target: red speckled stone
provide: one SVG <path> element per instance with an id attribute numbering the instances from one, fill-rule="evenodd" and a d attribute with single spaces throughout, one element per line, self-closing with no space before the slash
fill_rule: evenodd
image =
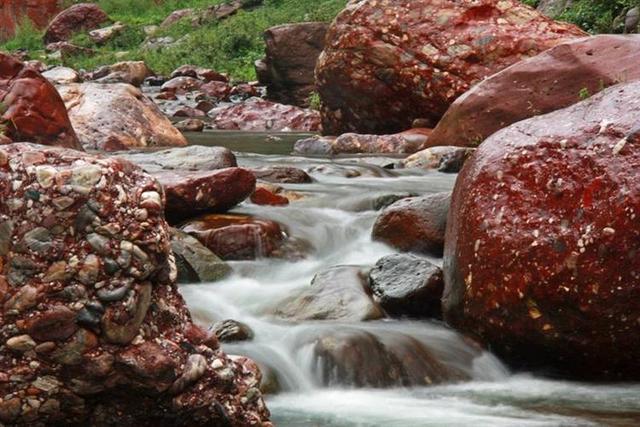
<path id="1" fill-rule="evenodd" d="M 53 145 L 82 150 L 81 146 L 73 129 L 63 101 L 53 85 L 34 69 L 26 66 L 21 62 L 6 54 L 0 52 L 0 102 L 4 107 L 1 118 L 6 127 L 6 136 L 15 141 L 26 141 L 49 145 Z"/>
<path id="2" fill-rule="evenodd" d="M 95 156 L 75 150 L 24 143 L 0 145 L 0 344 L 0 423 L 16 427 L 83 426 L 197 427 L 201 426 L 270 427 L 269 414 L 258 389 L 257 374 L 246 361 L 238 362 L 224 354 L 214 338 L 195 326 L 175 284 L 176 267 L 164 214 L 162 190 L 155 179 L 124 159 Z"/>
<path id="3" fill-rule="evenodd" d="M 107 15 L 97 4 L 89 3 L 80 3 L 74 5 L 63 11 L 53 18 L 46 30 L 44 37 L 44 43 L 46 44 L 63 41 L 68 41 L 74 33 L 83 30 L 90 30 L 98 28 L 110 19 Z"/>
<path id="4" fill-rule="evenodd" d="M 480 338 L 501 356 L 517 366 L 550 368 L 559 374 L 584 379 L 640 380 L 640 336 L 637 332 L 640 321 L 640 216 L 640 100 L 640 81 L 612 87 L 589 99 L 566 109 L 516 123 L 488 138 L 465 165 L 455 188 L 447 228 L 445 254 L 445 289 L 443 304 L 446 319 L 457 328 Z"/>
<path id="5" fill-rule="evenodd" d="M 455 101 L 434 130 L 429 139 L 429 146 L 453 145 L 460 146 L 474 146 L 495 132 L 511 124 L 539 114 L 545 114 L 575 104 L 581 100 L 581 93 L 594 94 L 611 85 L 640 78 L 640 35 L 599 35 L 561 44 L 532 58 L 519 62 L 479 83 Z"/>
<path id="6" fill-rule="evenodd" d="M 363 0 L 351 2 L 330 27 L 324 52 L 320 56 L 316 69 L 317 87 L 322 99 L 323 132 L 328 135 L 337 135 L 348 132 L 383 134 L 399 132 L 410 128 L 413 120 L 418 118 L 427 119 L 426 127 L 433 127 L 453 101 L 480 80 L 524 58 L 533 56 L 561 42 L 587 35 L 577 27 L 569 24 L 556 22 L 516 0 L 486 0 L 472 1 L 434 0 Z"/>
<path id="7" fill-rule="evenodd" d="M 223 130 L 264 131 L 268 130 L 279 131 L 305 131 L 314 132 L 320 130 L 320 116 L 317 111 L 261 100 L 250 100 L 243 103 L 218 109 L 214 121 L 217 128 Z"/>
<path id="8" fill-rule="evenodd" d="M 27 18 L 38 28 L 44 28 L 48 23 L 50 18 L 56 15 L 63 8 L 64 0 L 0 0 L 0 39 L 5 39 L 13 36 L 16 28 L 20 24 L 22 19 Z"/>
<path id="9" fill-rule="evenodd" d="M 191 172 L 192 171 L 164 171 L 153 174 L 164 188 L 167 200 L 166 207 L 166 213 L 169 220 L 175 222 L 207 212 L 225 212 L 249 197 L 255 189 L 256 178 L 250 171 L 240 168 L 229 168 L 220 170 Z"/>

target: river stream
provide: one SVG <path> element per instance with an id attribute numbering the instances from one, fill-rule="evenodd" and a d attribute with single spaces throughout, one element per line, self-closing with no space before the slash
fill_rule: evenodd
<path id="1" fill-rule="evenodd" d="M 239 166 L 292 165 L 309 171 L 315 182 L 310 184 L 282 184 L 285 189 L 308 195 L 286 207 L 264 207 L 244 203 L 233 211 L 271 219 L 285 225 L 290 235 L 310 242 L 314 250 L 302 261 L 262 260 L 232 263 L 234 274 L 222 282 L 183 286 L 181 290 L 197 322 L 207 327 L 219 320 L 234 319 L 249 325 L 256 334 L 252 341 L 222 346 L 227 353 L 250 356 L 268 370 L 270 379 L 277 382 L 279 391 L 266 397 L 275 425 L 285 427 L 330 427 L 507 426 L 640 426 L 640 385 L 590 385 L 551 380 L 525 373 L 513 373 L 494 356 L 478 348 L 440 322 L 393 320 L 354 323 L 310 322 L 292 323 L 278 320 L 271 314 L 285 298 L 308 286 L 316 273 L 336 265 L 373 266 L 380 257 L 394 253 L 393 249 L 371 240 L 371 229 L 378 213 L 373 208 L 381 196 L 406 193 L 421 194 L 452 190 L 456 176 L 437 172 L 390 170 L 382 166 L 398 161 L 392 158 L 354 157 L 331 160 L 282 155 L 290 150 L 291 141 L 270 137 L 267 143 L 258 134 L 251 142 L 240 145 L 227 135 L 225 144 L 233 149 L 263 153 L 237 153 Z M 418 342 L 445 367 L 461 374 L 462 380 L 426 387 L 414 387 L 401 384 L 382 389 L 360 388 L 350 375 L 338 370 L 329 372 L 313 349 L 321 336 L 366 333 L 389 347 L 398 342 Z M 206 134 L 196 138 L 195 143 L 211 143 Z"/>

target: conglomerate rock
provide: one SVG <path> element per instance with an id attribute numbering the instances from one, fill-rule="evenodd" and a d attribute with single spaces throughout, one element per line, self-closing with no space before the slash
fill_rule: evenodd
<path id="1" fill-rule="evenodd" d="M 214 426 L 271 426 L 258 387 L 261 376 L 249 359 L 230 359 L 219 350 L 216 339 L 193 324 L 184 302 L 175 287 L 175 264 L 171 253 L 168 227 L 163 217 L 163 195 L 157 182 L 127 161 L 98 157 L 71 150 L 17 142 L 0 148 L 0 362 L 0 422 L 14 426 Z"/>
<path id="2" fill-rule="evenodd" d="M 328 32 L 325 49 L 319 59 L 316 70 L 318 91 L 322 99 L 322 116 L 323 132 L 328 135 L 337 135 L 347 132 L 386 134 L 410 129 L 413 119 L 426 119 L 425 127 L 433 127 L 452 102 L 477 82 L 524 58 L 533 56 L 559 43 L 587 35 L 577 27 L 570 24 L 556 22 L 516 0 L 480 0 L 476 1 L 430 0 L 363 0 L 351 2 L 333 23 Z"/>

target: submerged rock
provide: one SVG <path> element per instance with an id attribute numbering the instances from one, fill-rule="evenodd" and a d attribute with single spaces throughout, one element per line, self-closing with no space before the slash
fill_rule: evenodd
<path id="1" fill-rule="evenodd" d="M 373 240 L 381 241 L 403 252 L 415 252 L 440 256 L 443 250 L 445 232 L 450 201 L 450 193 L 438 193 L 419 197 L 406 198 L 398 201 L 382 211 L 374 224 L 372 235 Z"/>
<path id="2" fill-rule="evenodd" d="M 3 422 L 15 426 L 40 425 L 74 426 L 79 425 L 199 426 L 218 425 L 270 426 L 267 410 L 254 382 L 258 375 L 248 361 L 230 359 L 218 348 L 216 339 L 194 325 L 175 284 L 175 264 L 170 249 L 168 226 L 163 218 L 162 191 L 155 180 L 127 161 L 93 156 L 78 151 L 17 142 L 0 148 L 0 264 L 1 340 L 8 345 L 0 348 L 0 371 L 5 379 L 0 382 L 0 412 Z"/>
<path id="3" fill-rule="evenodd" d="M 445 318 L 457 328 L 480 338 L 507 361 L 517 366 L 549 368 L 554 373 L 579 379 L 640 380 L 640 366 L 635 356 L 640 350 L 640 336 L 635 332 L 640 308 L 638 280 L 640 233 L 636 216 L 640 203 L 636 188 L 640 179 L 640 130 L 638 126 L 640 81 L 614 86 L 572 107 L 519 122 L 496 133 L 485 141 L 465 167 L 456 184 L 448 224 L 445 255 L 445 290 L 443 302 Z"/>
<path id="4" fill-rule="evenodd" d="M 250 197 L 251 202 L 258 205 L 267 206 L 285 206 L 289 204 L 289 200 L 285 197 L 277 194 L 264 187 L 258 187 Z"/>
<path id="5" fill-rule="evenodd" d="M 298 168 L 287 166 L 268 166 L 264 167 L 251 169 L 258 180 L 273 183 L 279 183 L 283 184 L 288 183 L 293 183 L 297 184 L 306 183 L 310 183 L 314 180 L 303 170 Z"/>
<path id="6" fill-rule="evenodd" d="M 425 119 L 425 127 L 433 127 L 455 99 L 481 80 L 524 58 L 533 56 L 559 43 L 588 35 L 577 27 L 569 24 L 556 22 L 516 0 L 483 0 L 474 2 L 419 0 L 388 0 L 382 5 L 377 0 L 365 0 L 351 3 L 334 21 L 328 32 L 326 47 L 319 59 L 316 71 L 318 91 L 322 99 L 322 115 L 323 133 L 336 136 L 347 132 L 389 134 L 409 129 L 414 119 Z"/>
<path id="7" fill-rule="evenodd" d="M 252 260 L 260 257 L 283 258 L 301 258 L 307 249 L 304 243 L 289 238 L 281 226 L 276 222 L 244 215 L 222 215 L 210 214 L 188 221 L 181 226 L 182 230 L 194 236 L 217 255 L 225 260 Z"/>
<path id="8" fill-rule="evenodd" d="M 193 237 L 175 228 L 171 228 L 171 247 L 176 260 L 177 270 L 177 279 L 178 283 L 214 282 L 223 279 L 231 272 L 231 268 L 217 256 Z"/>
<path id="9" fill-rule="evenodd" d="M 369 273 L 370 287 L 376 299 L 387 313 L 393 316 L 423 318 L 441 318 L 441 301 L 444 285 L 442 270 L 427 260 L 412 254 L 395 254 L 380 259 Z"/>
<path id="10" fill-rule="evenodd" d="M 29 141 L 46 145 L 52 145 L 82 150 L 81 146 L 72 126 L 63 101 L 53 85 L 35 70 L 25 65 L 11 56 L 0 52 L 0 102 L 3 107 L 0 111 L 2 123 L 7 127 L 2 134 L 14 141 Z"/>
<path id="11" fill-rule="evenodd" d="M 85 148 L 104 151 L 114 151 L 134 148 L 172 146 L 183 146 L 188 144 L 184 137 L 159 110 L 153 102 L 144 96 L 140 90 L 128 84 L 112 84 L 85 83 L 60 86 L 58 89 L 67 107 L 72 124 Z"/>
<path id="12" fill-rule="evenodd" d="M 309 320 L 329 320 L 362 321 L 379 319 L 384 317 L 383 311 L 368 293 L 367 278 L 367 271 L 357 266 L 336 266 L 317 274 L 313 279 L 310 286 L 297 295 L 290 298 L 281 303 L 275 310 L 275 315 L 281 318 L 298 321 Z"/>
<path id="13" fill-rule="evenodd" d="M 314 132 L 320 130 L 320 117 L 318 112 L 293 106 L 280 104 L 258 99 L 253 99 L 240 104 L 215 109 L 214 125 L 219 129 L 224 130 L 265 131 L 301 131 Z"/>
<path id="14" fill-rule="evenodd" d="M 80 3 L 69 7 L 53 18 L 46 30 L 44 36 L 44 43 L 47 44 L 70 40 L 74 33 L 84 30 L 91 30 L 96 29 L 109 20 L 108 15 L 101 9 L 99 5 L 91 3 Z"/>
<path id="15" fill-rule="evenodd" d="M 317 366 L 316 375 L 323 386 L 328 387 L 344 386 L 366 388 L 415 387 L 434 385 L 466 379 L 463 373 L 445 366 L 436 359 L 426 347 L 414 338 L 404 335 L 389 336 L 385 335 L 379 336 L 367 331 L 346 327 L 336 331 L 322 333 L 313 341 L 313 366 Z"/>
<path id="16" fill-rule="evenodd" d="M 455 101 L 434 130 L 429 140 L 429 144 L 438 145 L 475 146 L 500 129 L 533 116 L 548 113 L 574 104 L 614 84 L 640 79 L 640 35 L 599 35 L 559 45 L 532 58 L 520 62 L 480 82 Z"/>

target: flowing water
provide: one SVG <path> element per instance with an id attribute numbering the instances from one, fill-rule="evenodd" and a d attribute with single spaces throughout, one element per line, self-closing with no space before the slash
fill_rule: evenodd
<path id="1" fill-rule="evenodd" d="M 372 266 L 380 258 L 394 252 L 391 248 L 371 241 L 370 233 L 377 214 L 372 208 L 381 196 L 405 193 L 423 194 L 451 190 L 456 176 L 434 172 L 393 171 L 380 167 L 398 160 L 378 157 L 329 159 L 312 159 L 275 154 L 291 148 L 276 145 L 267 148 L 268 155 L 238 154 L 240 166 L 290 165 L 313 171 L 313 184 L 281 185 L 288 190 L 302 192 L 309 197 L 282 208 L 242 205 L 233 212 L 246 213 L 277 221 L 286 226 L 289 235 L 309 241 L 314 249 L 311 255 L 300 261 L 264 260 L 232 263 L 235 273 L 223 282 L 183 286 L 181 290 L 198 322 L 206 326 L 223 319 L 235 319 L 249 325 L 255 333 L 253 341 L 223 346 L 227 353 L 248 355 L 266 369 L 265 376 L 278 385 L 279 392 L 266 397 L 276 425 L 291 427 L 333 426 L 338 427 L 493 426 L 640 426 L 640 385 L 592 385 L 549 380 L 522 373 L 512 374 L 496 357 L 480 349 L 441 323 L 393 320 L 354 323 L 312 322 L 290 323 L 275 319 L 270 313 L 287 297 L 308 286 L 315 274 L 334 265 Z M 384 389 L 361 388 L 351 373 L 329 368 L 314 349 L 319 339 L 328 336 L 338 339 L 349 335 L 373 337 L 388 348 L 410 344 L 425 349 L 446 369 L 459 374 L 459 380 L 428 387 L 407 385 L 406 381 Z M 265 152 L 264 144 L 259 139 L 242 148 Z M 232 148 L 239 149 L 232 138 L 227 138 Z M 381 372 L 393 368 L 380 363 Z"/>

